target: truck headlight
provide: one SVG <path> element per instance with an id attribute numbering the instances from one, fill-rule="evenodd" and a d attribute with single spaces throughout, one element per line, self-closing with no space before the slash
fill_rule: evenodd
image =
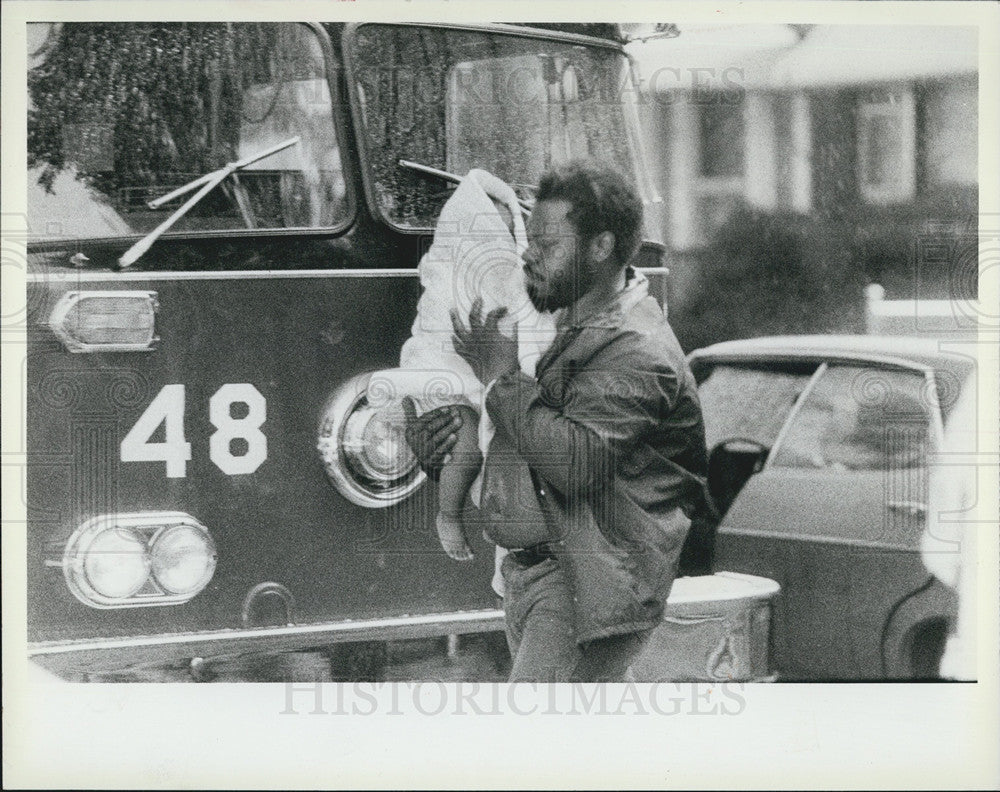
<path id="1" fill-rule="evenodd" d="M 142 512 L 138 513 L 100 515 L 85 522 L 76 529 L 64 546 L 61 560 L 54 563 L 62 568 L 67 585 L 76 598 L 88 606 L 101 609 L 168 605 L 186 602 L 202 590 L 210 580 L 216 567 L 216 549 L 208 530 L 191 516 L 180 512 Z"/>
<path id="2" fill-rule="evenodd" d="M 369 401 L 368 388 L 372 374 L 368 373 L 353 378 L 333 394 L 324 407 L 318 434 L 318 448 L 322 462 L 331 481 L 342 495 L 353 503 L 371 508 L 386 507 L 403 500 L 420 487 L 426 477 L 419 467 L 405 440 L 402 409 L 396 399 L 379 399 L 375 404 Z"/>
<path id="3" fill-rule="evenodd" d="M 159 585 L 169 594 L 190 596 L 201 590 L 214 573 L 216 556 L 214 544 L 206 531 L 200 527 L 182 523 L 161 529 L 151 540 L 150 549 L 152 574 Z"/>
<path id="4" fill-rule="evenodd" d="M 147 580 L 150 568 L 150 561 L 145 543 L 134 530 L 116 525 L 111 526 L 91 536 L 85 547 L 79 547 L 78 554 L 86 580 L 95 592 L 106 598 L 119 600 L 131 596 L 141 589 Z"/>

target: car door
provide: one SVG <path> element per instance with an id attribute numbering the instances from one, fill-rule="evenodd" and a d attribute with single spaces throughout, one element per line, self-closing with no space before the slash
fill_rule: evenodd
<path id="1" fill-rule="evenodd" d="M 775 613 L 774 664 L 784 678 L 813 679 L 879 678 L 885 675 L 882 634 L 894 609 L 928 580 L 917 553 L 922 528 L 926 486 L 926 458 L 934 414 L 933 383 L 923 370 L 884 366 L 830 363 L 819 367 L 792 412 L 762 470 L 749 480 L 729 510 L 720 529 L 716 567 L 772 577 L 782 585 L 783 595 Z"/>

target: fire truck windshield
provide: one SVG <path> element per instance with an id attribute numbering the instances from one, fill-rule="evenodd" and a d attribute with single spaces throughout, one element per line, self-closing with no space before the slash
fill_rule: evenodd
<path id="1" fill-rule="evenodd" d="M 33 235 L 44 239 L 142 237 L 161 226 L 192 196 L 184 193 L 169 201 L 154 200 L 209 173 L 249 159 L 168 226 L 164 234 L 337 227 L 350 218 L 322 43 L 312 29 L 300 24 L 175 23 L 68 23 L 57 25 L 31 25 L 28 82 L 28 216 Z M 260 159 L 253 157 L 295 137 L 297 142 Z"/>
<path id="2" fill-rule="evenodd" d="M 474 167 L 487 169 L 510 183 L 522 199 L 530 200 L 542 173 L 554 163 L 581 156 L 601 157 L 634 176 L 642 188 L 634 119 L 629 117 L 636 92 L 625 57 L 616 47 L 485 30 L 368 24 L 357 28 L 347 42 L 359 137 L 371 197 L 388 222 L 403 228 L 431 228 L 450 190 L 448 185 L 399 164 L 402 159 L 461 176 Z"/>

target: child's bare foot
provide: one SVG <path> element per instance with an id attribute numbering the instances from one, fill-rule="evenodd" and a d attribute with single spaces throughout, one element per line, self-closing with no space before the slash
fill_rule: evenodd
<path id="1" fill-rule="evenodd" d="M 447 516 L 439 512 L 436 522 L 437 531 L 442 548 L 450 558 L 460 561 L 467 561 L 472 560 L 473 554 L 466 541 L 460 518 Z"/>

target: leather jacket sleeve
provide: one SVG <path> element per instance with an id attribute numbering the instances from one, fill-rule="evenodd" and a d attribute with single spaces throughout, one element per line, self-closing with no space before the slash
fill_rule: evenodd
<path id="1" fill-rule="evenodd" d="M 499 378 L 487 396 L 486 407 L 493 421 L 516 440 L 519 452 L 535 472 L 565 497 L 584 496 L 595 487 L 604 486 L 614 473 L 617 462 L 642 443 L 671 410 L 679 389 L 679 375 L 659 356 L 646 354 L 642 337 L 632 332 L 618 335 L 589 357 L 582 366 L 576 366 L 574 352 L 586 351 L 589 344 L 576 342 L 536 380 L 519 371 Z"/>

